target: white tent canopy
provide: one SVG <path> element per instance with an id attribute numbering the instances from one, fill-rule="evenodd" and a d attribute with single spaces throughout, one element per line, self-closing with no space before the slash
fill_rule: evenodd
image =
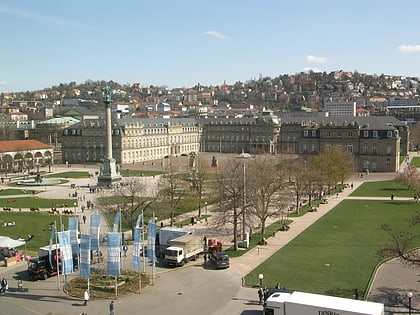
<path id="1" fill-rule="evenodd" d="M 5 236 L 0 236 L 0 248 L 9 248 L 7 249 L 15 248 L 20 246 L 25 245 L 25 241 L 23 241 L 15 240 Z"/>

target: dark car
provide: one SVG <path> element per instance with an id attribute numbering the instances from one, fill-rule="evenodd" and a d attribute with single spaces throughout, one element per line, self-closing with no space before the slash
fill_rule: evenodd
<path id="1" fill-rule="evenodd" d="M 219 269 L 225 268 L 229 268 L 230 267 L 229 256 L 224 252 L 215 252 L 217 253 L 213 253 L 210 257 L 210 262 L 214 265 Z"/>

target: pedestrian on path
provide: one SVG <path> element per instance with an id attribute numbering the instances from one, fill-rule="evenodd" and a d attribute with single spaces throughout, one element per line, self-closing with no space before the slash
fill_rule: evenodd
<path id="1" fill-rule="evenodd" d="M 109 306 L 110 315 L 115 315 L 114 310 L 114 301 L 111 301 L 111 302 Z"/>
<path id="2" fill-rule="evenodd" d="M 263 289 L 260 287 L 258 291 L 259 303 L 261 306 L 263 302 Z"/>
<path id="3" fill-rule="evenodd" d="M 89 299 L 89 294 L 88 290 L 85 290 L 84 293 L 84 302 L 83 306 L 87 306 Z"/>

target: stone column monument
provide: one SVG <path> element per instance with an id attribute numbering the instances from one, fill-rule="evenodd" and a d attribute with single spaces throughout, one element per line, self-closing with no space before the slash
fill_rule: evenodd
<path id="1" fill-rule="evenodd" d="M 112 135 L 111 112 L 111 102 L 112 104 L 111 95 L 111 89 L 108 85 L 104 89 L 104 102 L 106 109 L 106 155 L 101 168 L 100 174 L 98 178 L 98 186 L 109 186 L 117 182 L 121 181 L 121 177 L 117 168 L 116 160 L 112 156 Z"/>

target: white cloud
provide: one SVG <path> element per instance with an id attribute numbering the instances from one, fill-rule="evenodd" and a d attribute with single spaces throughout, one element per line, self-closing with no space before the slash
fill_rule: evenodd
<path id="1" fill-rule="evenodd" d="M 0 85 L 7 85 L 7 82 L 5 81 L 0 81 Z"/>
<path id="2" fill-rule="evenodd" d="M 403 53 L 420 52 L 420 45 L 402 45 L 398 47 L 398 51 Z"/>
<path id="3" fill-rule="evenodd" d="M 217 39 L 225 40 L 229 38 L 228 37 L 221 33 L 216 31 L 206 31 L 208 32 L 203 32 L 202 35 L 207 36 L 211 36 Z"/>
<path id="4" fill-rule="evenodd" d="M 321 64 L 326 64 L 328 61 L 328 59 L 324 57 L 318 57 L 311 55 L 307 55 L 306 57 L 306 61 L 310 63 Z"/>

